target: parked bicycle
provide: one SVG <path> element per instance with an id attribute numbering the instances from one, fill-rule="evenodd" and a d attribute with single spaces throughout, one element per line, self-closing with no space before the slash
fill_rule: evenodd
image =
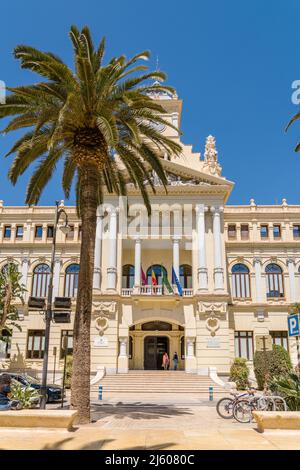
<path id="1" fill-rule="evenodd" d="M 253 411 L 287 411 L 287 405 L 283 397 L 275 395 L 272 395 L 270 392 L 266 391 L 261 395 L 255 395 L 251 397 L 241 399 L 236 402 L 233 406 L 233 416 L 238 422 L 243 423 L 250 423 L 253 419 Z"/>
<path id="2" fill-rule="evenodd" d="M 255 389 L 251 388 L 244 393 L 238 393 L 232 392 L 230 393 L 231 397 L 224 397 L 219 400 L 216 405 L 216 408 L 218 415 L 224 419 L 228 419 L 233 418 L 233 409 L 236 402 L 242 399 L 246 399 L 250 397 L 254 397 Z"/>

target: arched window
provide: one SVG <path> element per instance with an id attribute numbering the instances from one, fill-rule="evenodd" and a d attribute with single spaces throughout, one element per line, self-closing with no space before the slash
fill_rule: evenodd
<path id="1" fill-rule="evenodd" d="M 232 296 L 235 298 L 250 298 L 250 281 L 249 270 L 247 266 L 241 263 L 233 265 L 231 272 L 232 272 Z"/>
<path id="2" fill-rule="evenodd" d="M 152 271 L 154 272 L 156 277 L 157 283 L 157 285 L 162 285 L 163 273 L 167 278 L 167 271 L 164 266 L 158 265 L 153 265 L 149 267 L 147 271 L 147 284 L 150 285 L 152 284 Z"/>
<path id="3" fill-rule="evenodd" d="M 73 298 L 77 296 L 78 283 L 79 271 L 80 265 L 75 263 L 70 265 L 66 268 L 65 275 L 65 281 L 64 296 Z"/>
<path id="4" fill-rule="evenodd" d="M 10 262 L 6 264 L 1 268 L 1 272 L 3 275 L 7 274 L 8 271 L 10 266 L 15 266 L 13 267 L 17 268 L 17 264 L 13 262 Z"/>
<path id="5" fill-rule="evenodd" d="M 33 273 L 32 296 L 37 297 L 46 297 L 48 292 L 48 288 L 50 276 L 50 267 L 46 264 L 43 264 L 45 263 L 37 265 L 34 269 Z"/>
<path id="6" fill-rule="evenodd" d="M 267 265 L 265 270 L 267 279 L 267 297 L 272 298 L 284 297 L 284 291 L 283 276 L 281 267 L 274 263 L 270 263 L 272 264 Z"/>
<path id="7" fill-rule="evenodd" d="M 172 324 L 165 322 L 157 320 L 158 321 L 152 321 L 144 323 L 142 325 L 141 329 L 144 331 L 171 331 L 172 329 Z"/>
<path id="8" fill-rule="evenodd" d="M 128 265 L 124 265 L 122 269 L 122 288 L 133 288 L 134 284 L 134 281 L 135 269 L 133 265 L 127 264 Z"/>
<path id="9" fill-rule="evenodd" d="M 189 289 L 192 288 L 192 267 L 189 265 L 185 264 L 180 266 L 179 275 L 180 273 L 180 282 L 182 287 L 185 288 Z"/>

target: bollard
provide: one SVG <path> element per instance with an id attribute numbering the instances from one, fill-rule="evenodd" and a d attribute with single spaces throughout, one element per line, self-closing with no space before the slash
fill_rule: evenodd
<path id="1" fill-rule="evenodd" d="M 213 387 L 211 386 L 209 386 L 209 401 L 213 401 Z"/>
<path id="2" fill-rule="evenodd" d="M 103 386 L 100 385 L 98 391 L 98 398 L 101 402 L 102 399 L 103 393 Z"/>

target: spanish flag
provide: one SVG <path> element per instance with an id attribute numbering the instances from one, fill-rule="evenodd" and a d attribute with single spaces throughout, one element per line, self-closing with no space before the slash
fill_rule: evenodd
<path id="1" fill-rule="evenodd" d="M 153 286 L 157 286 L 157 279 L 154 271 L 152 268 L 151 276 L 152 284 Z"/>

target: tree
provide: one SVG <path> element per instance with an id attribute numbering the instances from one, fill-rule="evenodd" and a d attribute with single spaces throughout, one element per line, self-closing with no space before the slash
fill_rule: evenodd
<path id="1" fill-rule="evenodd" d="M 167 180 L 160 159 L 162 151 L 177 155 L 181 152 L 180 144 L 164 136 L 156 127 L 160 124 L 174 128 L 164 117 L 166 111 L 148 95 L 154 92 L 173 92 L 173 88 L 160 84 L 167 77 L 160 71 L 146 73 L 147 67 L 136 62 L 149 58 L 149 51 L 144 51 L 127 60 L 124 55 L 112 58 L 107 64 L 103 63 L 105 39 L 95 48 L 88 28 L 84 27 L 81 32 L 72 25 L 70 35 L 74 50 L 74 72 L 54 53 L 40 51 L 30 46 L 20 45 L 15 48 L 14 56 L 21 61 L 21 67 L 41 75 L 44 80 L 33 85 L 10 88 L 6 103 L 0 106 L 0 118 L 14 116 L 3 132 L 29 128 L 16 142 L 7 155 L 16 154 L 8 176 L 14 185 L 19 178 L 32 163 L 38 160 L 38 164 L 31 177 L 27 190 L 26 203 L 30 205 L 37 203 L 44 188 L 52 176 L 59 161 L 63 160 L 62 186 L 67 199 L 72 185 L 75 180 L 78 212 L 82 221 L 82 235 L 78 292 L 74 325 L 74 350 L 71 405 L 78 410 L 80 423 L 88 422 L 90 418 L 90 329 L 92 298 L 92 281 L 93 273 L 97 206 L 103 202 L 104 189 L 117 195 L 126 195 L 126 184 L 129 180 L 140 190 L 149 213 L 150 205 L 146 181 L 154 193 L 155 189 L 150 177 L 150 170 L 154 170 L 166 188 Z"/>
<path id="2" fill-rule="evenodd" d="M 277 345 L 273 345 L 272 351 L 256 351 L 254 355 L 253 363 L 254 367 L 254 371 L 259 389 L 263 389 L 265 386 L 269 386 L 275 377 L 283 377 L 287 376 L 292 369 L 292 365 L 288 351 L 281 346 Z"/>
<path id="3" fill-rule="evenodd" d="M 23 295 L 26 290 L 24 285 L 21 282 L 21 276 L 16 265 L 11 262 L 0 271 L 0 340 L 5 341 L 11 336 L 13 327 L 20 329 L 20 326 L 17 321 L 19 317 L 17 308 L 15 304 L 17 300 L 24 302 Z"/>

